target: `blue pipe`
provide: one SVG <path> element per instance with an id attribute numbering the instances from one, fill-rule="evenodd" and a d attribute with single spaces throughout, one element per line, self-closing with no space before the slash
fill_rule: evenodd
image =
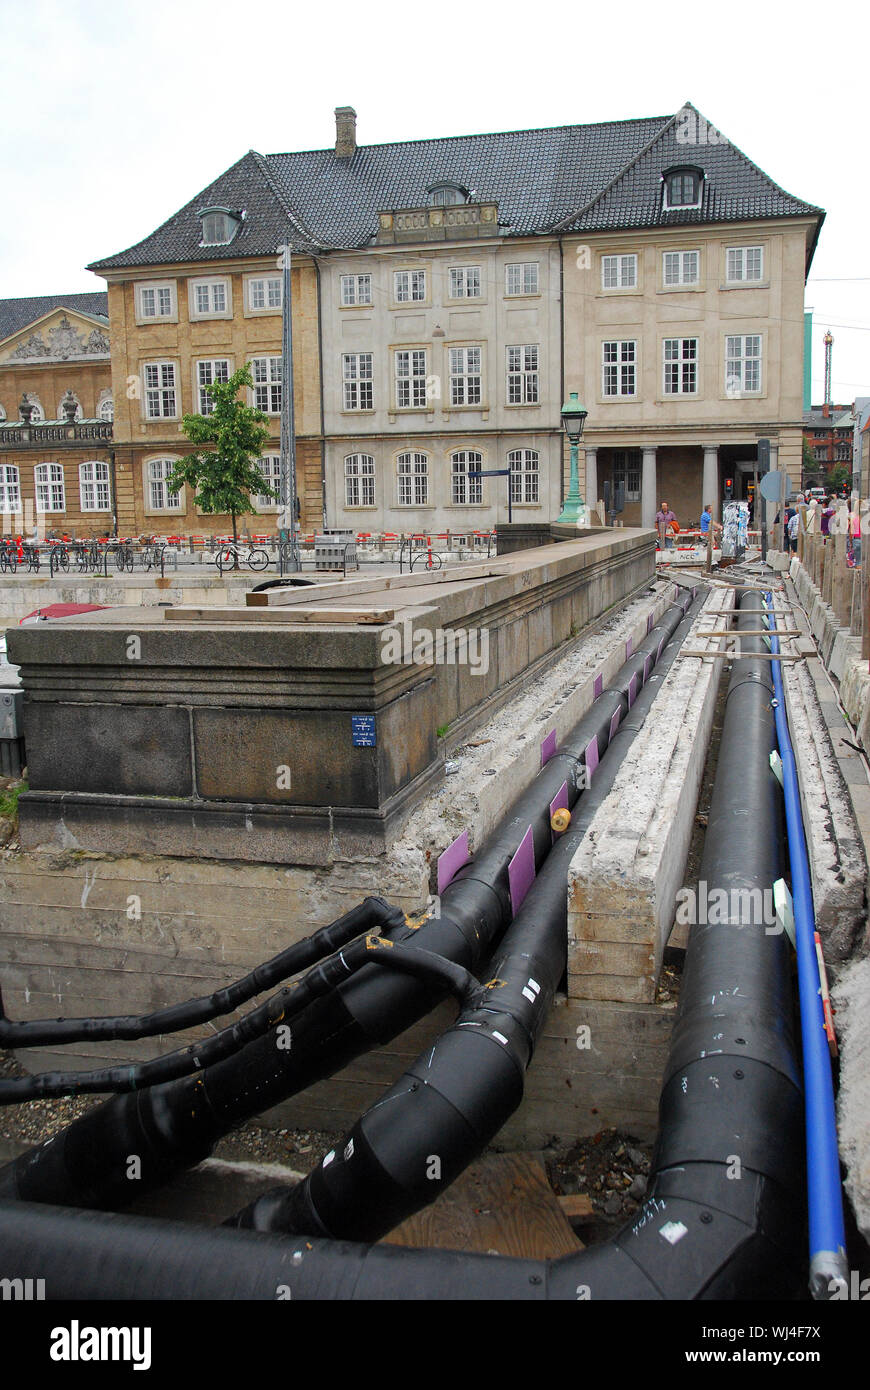
<path id="1" fill-rule="evenodd" d="M 848 1296 L 848 1272 L 831 1065 L 823 1012 L 820 977 L 815 945 L 815 918 L 796 767 L 789 731 L 780 661 L 772 661 L 775 694 L 775 718 L 782 768 L 791 876 L 798 975 L 804 1078 L 810 1261 L 810 1291 L 815 1299 L 828 1299 L 836 1293 Z M 770 632 L 776 631 L 772 593 L 765 594 Z M 779 639 L 771 636 L 771 655 L 779 654 Z"/>

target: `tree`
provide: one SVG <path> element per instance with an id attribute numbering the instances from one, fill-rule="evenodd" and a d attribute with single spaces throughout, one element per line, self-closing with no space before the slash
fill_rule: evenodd
<path id="1" fill-rule="evenodd" d="M 229 514 L 232 520 L 233 542 L 237 543 L 237 516 L 252 512 L 251 492 L 277 498 L 278 494 L 268 485 L 256 462 L 269 436 L 265 414 L 238 397 L 242 388 L 253 386 L 250 363 L 246 363 L 225 382 L 213 382 L 208 388 L 208 397 L 213 409 L 208 415 L 184 415 L 181 427 L 194 445 L 214 445 L 216 447 L 187 455 L 178 462 L 167 482 L 171 490 L 178 491 L 183 483 L 194 487 L 196 505 L 207 514 Z M 237 557 L 233 567 L 238 568 Z"/>
<path id="2" fill-rule="evenodd" d="M 803 437 L 802 444 L 802 476 L 803 474 L 802 486 L 812 485 L 810 479 L 820 469 L 820 465 L 814 455 L 812 447 L 806 437 Z"/>

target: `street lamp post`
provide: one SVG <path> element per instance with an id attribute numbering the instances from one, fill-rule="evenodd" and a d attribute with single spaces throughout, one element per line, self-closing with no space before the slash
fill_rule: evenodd
<path id="1" fill-rule="evenodd" d="M 570 444 L 570 471 L 569 490 L 564 502 L 562 511 L 556 524 L 586 525 L 586 510 L 584 501 L 580 491 L 579 478 L 578 448 L 585 421 L 588 413 L 579 401 L 578 393 L 572 392 L 561 410 L 561 416 Z"/>
<path id="2" fill-rule="evenodd" d="M 296 458 L 292 340 L 291 251 L 289 243 L 279 248 L 281 258 L 279 264 L 282 270 L 282 399 L 280 453 L 280 508 L 279 521 L 281 569 L 283 575 L 283 559 L 286 554 L 289 560 L 288 570 L 297 574 L 301 569 L 296 523 L 297 499 Z"/>

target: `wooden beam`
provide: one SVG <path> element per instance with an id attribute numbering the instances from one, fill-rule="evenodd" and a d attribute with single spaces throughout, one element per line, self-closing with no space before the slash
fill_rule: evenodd
<path id="1" fill-rule="evenodd" d="M 798 661 L 804 659 L 803 654 L 799 655 L 760 653 L 750 653 L 716 650 L 706 651 L 683 650 L 677 653 L 678 657 L 707 658 L 707 657 L 731 660 L 739 659 L 777 661 Z"/>

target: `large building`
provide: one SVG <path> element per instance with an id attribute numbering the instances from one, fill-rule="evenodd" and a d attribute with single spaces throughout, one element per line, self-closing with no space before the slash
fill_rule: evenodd
<path id="1" fill-rule="evenodd" d="M 588 409 L 580 487 L 593 505 L 609 482 L 625 485 L 624 522 L 649 524 L 665 495 L 683 524 L 696 520 L 705 501 L 717 504 L 728 476 L 741 496 L 754 470 L 758 438 L 770 438 L 772 460 L 800 481 L 804 285 L 824 213 L 784 191 L 688 105 L 673 116 L 361 147 L 352 108 L 337 108 L 335 142 L 329 149 L 263 156 L 251 151 L 161 227 L 128 250 L 91 264 L 108 284 L 118 519 L 122 532 L 216 530 L 222 519 L 201 517 L 187 493 L 170 494 L 164 480 L 185 449 L 181 415 L 208 409 L 208 385 L 250 360 L 255 381 L 251 397 L 273 423 L 273 441 L 261 467 L 270 484 L 276 479 L 281 402 L 281 246 L 293 249 L 292 316 L 298 477 L 303 526 L 348 526 L 357 531 L 472 531 L 505 521 L 509 481 L 515 519 L 545 521 L 558 515 L 566 487 L 567 453 L 559 409 L 574 390 Z M 270 529 L 277 507 L 263 499 L 261 529 Z"/>

